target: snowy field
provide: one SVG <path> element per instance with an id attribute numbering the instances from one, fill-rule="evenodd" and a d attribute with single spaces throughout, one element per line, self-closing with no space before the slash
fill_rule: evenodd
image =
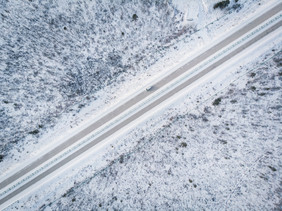
<path id="1" fill-rule="evenodd" d="M 136 91 L 144 88 L 146 83 L 158 77 L 200 49 L 223 35 L 228 31 L 246 21 L 248 17 L 270 2 L 265 0 L 255 1 L 241 0 L 237 2 L 233 1 L 224 9 L 214 9 L 215 0 L 189 1 L 189 5 L 184 1 L 165 1 L 158 3 L 147 1 L 115 1 L 39 1 L 2 1 L 0 9 L 1 17 L 0 25 L 2 32 L 0 39 L 0 101 L 1 105 L 0 116 L 0 161 L 1 175 L 18 166 L 29 158 L 39 154 L 47 147 L 56 143 L 67 134 L 71 133 L 88 119 L 93 119 L 97 115 Z"/>
<path id="2" fill-rule="evenodd" d="M 178 95 L 159 110 L 155 110 L 153 116 L 126 132 L 113 137 L 89 152 L 87 157 L 82 157 L 62 172 L 58 177 L 53 178 L 31 193 L 7 208 L 7 210 L 107 210 L 153 210 L 203 210 L 277 210 L 281 209 L 281 154 L 282 150 L 281 137 L 281 123 L 282 47 L 281 32 L 278 31 L 217 69 L 206 77 Z"/>

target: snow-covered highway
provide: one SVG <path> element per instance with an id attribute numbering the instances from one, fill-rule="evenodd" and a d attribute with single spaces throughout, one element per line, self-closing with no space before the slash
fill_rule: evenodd
<path id="1" fill-rule="evenodd" d="M 188 86 L 195 81 L 205 75 L 224 62 L 228 60 L 274 30 L 278 29 L 281 25 L 281 12 L 282 4 L 280 3 L 248 24 L 242 27 L 235 32 L 207 50 L 171 74 L 161 80 L 154 85 L 154 89 L 150 92 L 143 91 L 135 97 L 106 115 L 55 149 L 45 154 L 37 160 L 10 177 L 0 182 L 1 191 L 0 196 L 1 197 L 0 204 L 4 207 L 16 199 L 17 195 L 32 185 L 33 185 L 76 157 L 130 123 L 145 113 L 158 105 L 179 91 Z M 97 130 L 101 134 L 90 135 Z M 187 77 L 183 77 L 186 73 L 190 73 Z M 129 109 L 135 113 L 128 112 Z M 84 139 L 87 135 L 87 139 Z"/>

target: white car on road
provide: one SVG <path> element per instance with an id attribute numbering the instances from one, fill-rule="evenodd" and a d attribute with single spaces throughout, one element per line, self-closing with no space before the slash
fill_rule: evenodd
<path id="1" fill-rule="evenodd" d="M 148 91 L 152 90 L 153 86 L 148 86 L 146 89 L 146 91 Z"/>

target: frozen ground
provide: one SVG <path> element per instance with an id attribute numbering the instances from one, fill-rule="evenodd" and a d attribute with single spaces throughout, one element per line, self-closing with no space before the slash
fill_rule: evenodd
<path id="1" fill-rule="evenodd" d="M 10 206 L 7 210 L 92 210 L 103 209 L 134 210 L 139 209 L 150 210 L 154 209 L 163 210 L 199 210 L 203 209 L 214 210 L 281 210 L 281 154 L 282 150 L 281 139 L 281 109 L 282 57 L 280 32 L 270 40 L 242 55 L 231 63 L 223 66 L 180 96 L 174 104 L 169 105 L 142 124 L 126 133 L 111 139 L 95 154 L 95 149 L 85 158 L 59 176 L 54 178 L 32 193 Z"/>
<path id="2" fill-rule="evenodd" d="M 142 88 L 147 81 L 169 69 L 202 47 L 210 43 L 237 25 L 245 21 L 251 15 L 266 4 L 267 0 L 253 1 L 241 0 L 236 3 L 232 0 L 228 7 L 222 10 L 213 8 L 215 1 L 197 0 L 189 1 L 189 5 L 183 1 L 165 1 L 161 3 L 156 3 L 148 1 L 137 1 L 133 3 L 129 1 L 39 1 L 1 1 L 0 11 L 1 15 L 0 58 L 0 101 L 1 105 L 0 116 L 0 175 L 43 150 L 44 146 L 53 144 L 58 138 L 70 132 L 87 118 L 92 118 L 104 109 L 120 101 L 122 97 Z"/>

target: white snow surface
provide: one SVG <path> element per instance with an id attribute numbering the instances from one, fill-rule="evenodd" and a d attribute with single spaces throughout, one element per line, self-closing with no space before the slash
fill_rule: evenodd
<path id="1" fill-rule="evenodd" d="M 170 100 L 160 108 L 154 110 L 145 117 L 118 134 L 106 140 L 88 152 L 88 156 L 81 157 L 71 165 L 61 170 L 61 175 L 53 178 L 20 200 L 10 206 L 6 210 L 96 210 L 100 209 L 137 210 L 190 210 L 206 209 L 211 210 L 264 210 L 281 209 L 281 137 L 281 87 L 282 79 L 281 30 L 274 33 L 246 51 L 237 56 Z"/>
<path id="2" fill-rule="evenodd" d="M 251 53 L 233 64 L 225 65 L 227 71 L 217 70 L 205 79 L 195 84 L 188 90 L 166 104 L 159 110 L 154 110 L 123 131 L 108 139 L 69 166 L 62 169 L 60 175 L 49 179 L 46 183 L 10 206 L 6 210 L 67 210 L 116 209 L 129 210 L 142 209 L 175 210 L 226 209 L 268 210 L 281 207 L 281 122 L 281 53 L 281 33 Z M 178 0 L 159 5 L 146 5 L 141 1 L 121 3 L 117 1 L 80 1 L 76 4 L 72 1 L 42 2 L 33 1 L 1 2 L 2 21 L 0 25 L 4 33 L 0 36 L 1 122 L 1 146 L 10 143 L 9 148 L 1 151 L 6 155 L 0 165 L 0 176 L 4 175 L 34 156 L 38 155 L 97 116 L 136 92 L 190 56 L 245 21 L 253 14 L 273 1 L 255 1 L 239 0 L 240 8 L 231 11 L 234 1 L 224 10 L 214 10 L 213 6 L 216 1 Z M 93 30 L 90 23 L 95 19 L 90 10 L 99 17 Z M 97 72 L 101 75 L 97 82 L 93 74 Z M 218 98 L 222 99 L 217 106 L 212 104 Z M 40 130 L 38 134 L 27 134 L 36 129 Z M 138 15 L 137 21 L 132 20 L 133 13 Z M 77 84 L 61 84 L 74 80 Z M 43 20 L 32 24 L 33 18 Z M 41 32 L 36 35 L 32 30 Z M 105 67 L 106 72 L 99 73 Z M 40 36 L 43 41 L 36 41 Z M 68 96 L 75 91 L 75 96 Z M 66 41 L 60 43 L 62 37 Z M 17 62 L 11 64 L 11 59 Z"/>

